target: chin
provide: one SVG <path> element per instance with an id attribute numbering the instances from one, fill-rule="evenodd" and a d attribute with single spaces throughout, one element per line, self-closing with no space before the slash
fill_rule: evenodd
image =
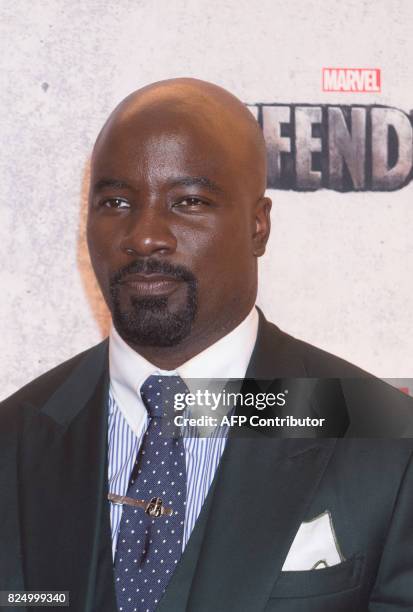
<path id="1" fill-rule="evenodd" d="M 176 312 L 169 310 L 167 298 L 146 298 L 143 304 L 141 300 L 135 300 L 134 307 L 123 312 L 115 307 L 113 311 L 113 319 L 116 329 L 121 337 L 130 344 L 139 346 L 169 347 L 177 345 L 190 335 L 192 327 L 196 314 L 196 304 L 188 304 Z"/>

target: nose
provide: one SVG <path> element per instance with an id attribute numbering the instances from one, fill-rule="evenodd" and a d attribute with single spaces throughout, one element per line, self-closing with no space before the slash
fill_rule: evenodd
<path id="1" fill-rule="evenodd" d="M 126 232 L 121 241 L 121 250 L 129 255 L 145 257 L 157 253 L 161 255 L 166 255 L 175 252 L 177 246 L 177 242 L 175 234 L 168 219 L 168 215 L 166 211 L 160 211 L 150 207 L 135 212 L 137 213 L 129 218 L 129 224 Z"/>

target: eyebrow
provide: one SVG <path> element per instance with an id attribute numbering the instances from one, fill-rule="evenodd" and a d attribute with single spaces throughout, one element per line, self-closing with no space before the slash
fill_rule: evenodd
<path id="1" fill-rule="evenodd" d="M 131 189 L 129 184 L 121 180 L 109 178 L 104 178 L 97 181 L 94 185 L 94 190 L 97 191 L 104 190 L 105 188 L 124 189 Z"/>
<path id="2" fill-rule="evenodd" d="M 170 181 L 171 186 L 186 186 L 190 187 L 195 186 L 199 186 L 205 188 L 210 191 L 216 193 L 223 193 L 224 191 L 219 185 L 207 177 L 201 176 L 182 176 L 184 177 L 179 177 Z"/>
<path id="3" fill-rule="evenodd" d="M 171 187 L 184 186 L 192 187 L 193 186 L 200 186 L 212 192 L 221 194 L 225 192 L 219 185 L 207 177 L 203 176 L 182 176 L 171 180 L 170 183 Z M 118 179 L 108 178 L 103 178 L 94 183 L 94 191 L 101 191 L 106 188 L 121 189 L 132 189 L 130 185 L 124 181 Z"/>

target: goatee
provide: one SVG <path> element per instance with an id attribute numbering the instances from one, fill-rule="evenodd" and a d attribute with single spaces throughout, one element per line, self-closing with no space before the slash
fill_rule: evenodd
<path id="1" fill-rule="evenodd" d="M 137 260 L 119 270 L 110 279 L 110 294 L 112 318 L 116 329 L 122 338 L 128 343 L 133 345 L 167 347 L 176 345 L 189 335 L 191 328 L 196 316 L 198 299 L 197 290 L 197 280 L 193 273 L 183 266 L 171 264 L 154 258 L 153 260 Z M 134 274 L 157 274 L 181 281 L 186 284 L 186 295 L 181 304 L 172 307 L 170 303 L 170 296 L 140 296 L 132 295 L 122 299 L 122 282 L 129 276 Z"/>

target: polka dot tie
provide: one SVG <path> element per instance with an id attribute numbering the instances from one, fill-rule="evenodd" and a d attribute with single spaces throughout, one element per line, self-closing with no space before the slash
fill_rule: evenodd
<path id="1" fill-rule="evenodd" d="M 115 580 L 118 606 L 119 612 L 153 612 L 160 600 L 181 556 L 184 530 L 186 495 L 186 474 L 184 446 L 182 437 L 178 436 L 173 424 L 173 402 L 176 393 L 184 393 L 188 391 L 183 381 L 177 376 L 165 377 L 153 375 L 148 378 L 141 387 L 141 395 L 147 409 L 150 420 L 137 459 L 126 496 L 148 501 L 155 497 L 161 497 L 164 506 L 172 508 L 173 514 L 152 518 L 141 508 L 124 505 L 122 514 L 115 558 Z"/>

